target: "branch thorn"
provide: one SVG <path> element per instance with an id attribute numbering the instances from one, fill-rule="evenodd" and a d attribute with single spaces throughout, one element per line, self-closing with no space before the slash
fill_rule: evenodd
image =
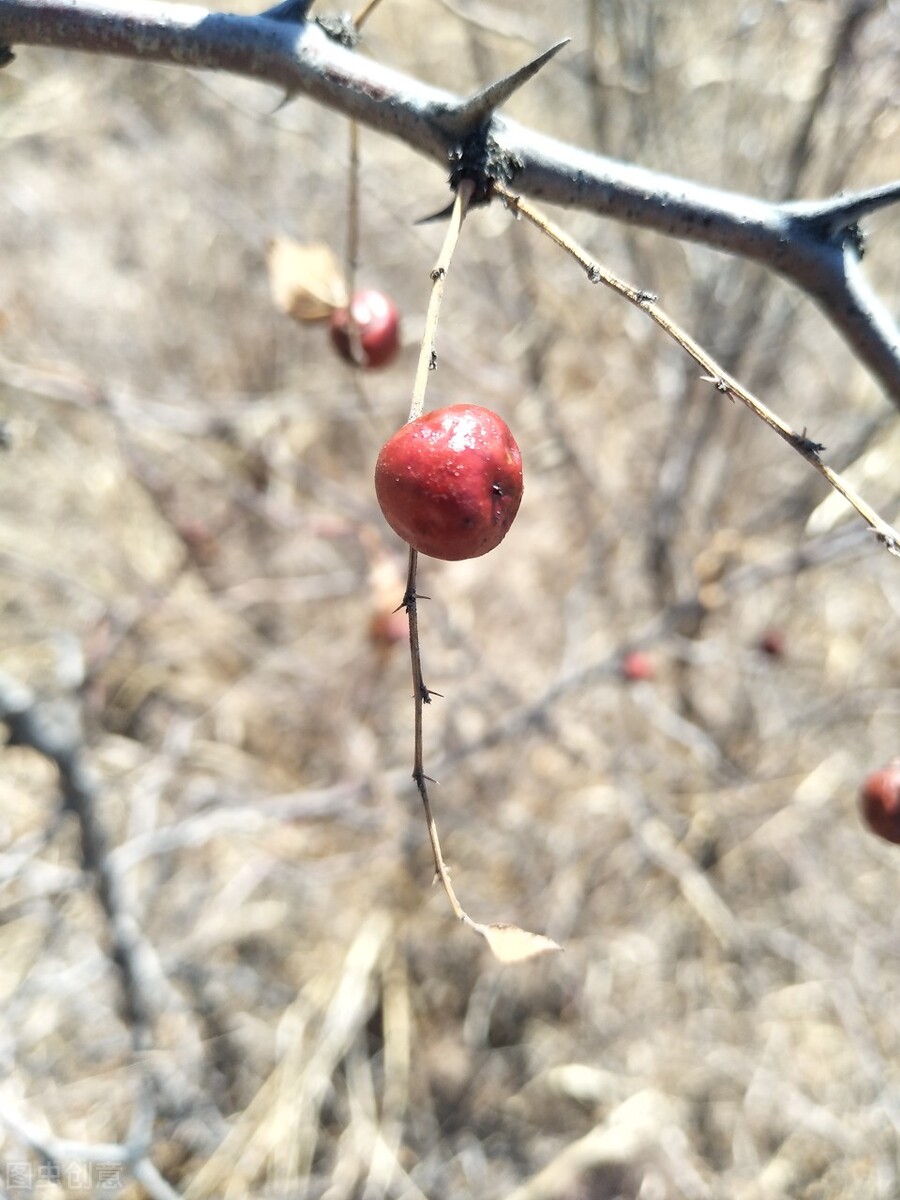
<path id="1" fill-rule="evenodd" d="M 392 611 L 397 612 L 405 609 L 408 613 L 412 607 L 413 609 L 418 600 L 431 600 L 430 596 L 415 592 L 408 592 L 404 594 L 400 604 Z"/>
<path id="2" fill-rule="evenodd" d="M 301 24 L 306 18 L 314 0 L 281 0 L 283 1 L 257 15 L 261 18 L 287 23 Z"/>
<path id="3" fill-rule="evenodd" d="M 495 110 L 503 104 L 520 88 L 527 82 L 571 40 L 567 38 L 557 43 L 529 62 L 505 76 L 481 89 L 461 103 L 446 109 L 438 116 L 438 123 L 446 132 L 462 136 L 472 132 L 490 118 Z"/>
<path id="4" fill-rule="evenodd" d="M 820 453 L 826 449 L 826 445 L 816 442 L 807 436 L 807 429 L 804 427 L 802 434 L 793 434 L 792 439 L 793 444 L 804 456 L 817 459 Z"/>
<path id="5" fill-rule="evenodd" d="M 720 376 L 704 374 L 700 377 L 701 381 L 708 382 L 714 385 L 717 391 L 730 397 L 734 402 L 734 398 L 731 389 L 724 379 Z"/>
<path id="6" fill-rule="evenodd" d="M 440 210 L 425 217 L 416 220 L 414 224 L 418 226 L 430 223 L 435 223 L 439 221 L 448 219 L 453 210 L 454 202 L 452 201 Z"/>

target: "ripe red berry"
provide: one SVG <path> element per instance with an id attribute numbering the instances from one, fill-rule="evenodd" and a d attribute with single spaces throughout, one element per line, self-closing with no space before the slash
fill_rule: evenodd
<path id="1" fill-rule="evenodd" d="M 786 639 L 784 634 L 781 630 L 775 629 L 770 629 L 763 633 L 760 638 L 758 643 L 758 647 L 761 652 L 772 658 L 782 658 L 786 650 Z"/>
<path id="2" fill-rule="evenodd" d="M 621 676 L 629 682 L 651 681 L 655 676 L 655 668 L 652 658 L 646 653 L 639 651 L 632 651 L 624 655 L 619 668 Z"/>
<path id="3" fill-rule="evenodd" d="M 473 404 L 460 404 L 433 411 L 403 426 L 382 448 L 375 467 L 376 494 L 384 516 L 395 532 L 416 550 L 439 559 L 458 560 L 481 556 L 496 547 L 507 533 L 518 510 L 523 492 L 521 453 L 506 423 L 493 411 Z"/>
<path id="4" fill-rule="evenodd" d="M 886 766 L 869 774 L 864 781 L 860 793 L 860 805 L 862 816 L 865 822 L 876 835 L 892 843 L 900 844 L 900 757 Z"/>
<path id="5" fill-rule="evenodd" d="M 384 366 L 395 357 L 400 347 L 400 330 L 399 311 L 391 299 L 379 290 L 368 289 L 354 292 L 349 308 L 337 309 L 332 314 L 330 328 L 331 341 L 340 355 L 349 362 L 371 368 Z M 354 347 L 355 338 L 351 330 L 351 312 L 358 334 L 358 344 Z"/>

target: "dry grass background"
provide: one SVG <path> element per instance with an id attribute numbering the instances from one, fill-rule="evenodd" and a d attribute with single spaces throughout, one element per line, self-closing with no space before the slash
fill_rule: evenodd
<path id="1" fill-rule="evenodd" d="M 49 698 L 77 695 L 102 819 L 133 910 L 162 970 L 148 1050 L 133 1050 L 105 923 L 50 765 L 28 748 L 7 747 L 0 760 L 0 1110 L 44 1133 L 95 1144 L 126 1138 L 144 1076 L 158 1091 L 151 1157 L 185 1197 L 405 1197 L 888 1200 L 900 1194 L 900 949 L 898 853 L 861 829 L 854 800 L 861 775 L 898 751 L 899 565 L 824 502 L 824 483 L 752 416 L 725 403 L 650 324 L 499 209 L 472 214 L 449 279 L 428 405 L 472 400 L 498 409 L 514 428 L 526 461 L 526 496 L 513 532 L 493 555 L 465 564 L 424 563 L 423 650 L 427 682 L 446 696 L 426 710 L 426 753 L 444 845 L 462 901 L 477 919 L 515 921 L 564 942 L 564 955 L 506 969 L 454 922 L 438 889 L 411 780 L 412 708 L 406 648 L 373 642 L 371 619 L 401 595 L 405 556 L 377 513 L 370 477 L 378 445 L 404 418 L 440 228 L 413 222 L 446 202 L 442 173 L 381 136 L 363 133 L 361 281 L 389 289 L 404 310 L 406 348 L 398 365 L 361 378 L 332 357 L 321 328 L 295 326 L 272 309 L 264 248 L 273 233 L 345 245 L 347 129 L 342 118 L 300 101 L 272 115 L 276 94 L 239 80 L 26 49 L 0 77 L 0 401 L 12 444 L 1 460 L 2 668 Z M 462 92 L 567 34 L 573 43 L 509 108 L 537 128 L 648 166 L 776 199 L 786 189 L 797 132 L 815 108 L 792 190 L 805 197 L 900 176 L 897 11 L 875 2 L 813 107 L 846 5 L 830 2 L 665 5 L 385 0 L 369 27 L 367 53 Z M 857 462 L 864 495 L 897 520 L 897 413 L 804 298 L 752 267 L 580 214 L 561 219 L 611 267 L 647 289 L 786 419 L 824 443 L 836 466 Z M 869 268 L 896 311 L 900 296 L 898 213 L 886 210 L 870 223 Z M 658 677 L 629 687 L 615 670 L 623 649 L 644 638 Z M 35 1163 L 21 1132 L 5 1133 L 5 1164 Z M 783 659 L 762 655 L 758 639 L 775 627 L 786 637 Z M 706 609 L 674 608 L 701 593 Z"/>

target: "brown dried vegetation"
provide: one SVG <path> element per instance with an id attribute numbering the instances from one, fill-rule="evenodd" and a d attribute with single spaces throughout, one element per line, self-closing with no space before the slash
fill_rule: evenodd
<path id="1" fill-rule="evenodd" d="M 439 891 L 410 774 L 412 709 L 406 646 L 386 630 L 391 579 L 401 600 L 405 556 L 378 513 L 371 481 L 376 450 L 406 415 L 416 352 L 364 379 L 332 355 L 322 327 L 293 325 L 271 305 L 265 247 L 278 233 L 343 248 L 347 134 L 344 120 L 303 102 L 273 113 L 278 96 L 240 80 L 27 50 L 0 77 L 4 166 L 0 186 L 0 403 L 12 445 L 0 461 L 1 667 L 46 697 L 77 696 L 101 815 L 130 906 L 170 985 L 155 996 L 151 1049 L 134 1053 L 105 926 L 50 764 L 25 747 L 4 750 L 0 784 L 0 1107 L 59 1137 L 97 1144 L 126 1138 L 144 1060 L 160 1093 L 150 1157 L 186 1197 L 673 1197 L 755 1200 L 896 1197 L 900 1042 L 899 855 L 860 827 L 855 794 L 865 771 L 898 753 L 899 565 L 832 504 L 822 481 L 748 413 L 722 399 L 651 325 L 498 207 L 469 216 L 448 283 L 428 406 L 470 401 L 497 409 L 516 430 L 528 479 L 518 523 L 494 554 L 467 563 L 422 563 L 420 619 L 426 682 L 444 695 L 426 709 L 426 762 L 453 881 L 477 920 L 513 920 L 565 943 L 565 954 L 506 969 L 452 921 Z M 568 34 L 573 45 L 509 107 L 536 128 L 644 165 L 767 197 L 781 196 L 845 6 L 838 3 L 626 4 L 448 3 L 385 0 L 368 29 L 367 52 L 462 93 Z M 651 292 L 773 408 L 823 442 L 889 521 L 898 519 L 898 415 L 806 301 L 756 268 L 581 215 L 560 219 L 610 266 Z M 809 197 L 900 177 L 897 15 L 876 2 L 837 64 L 797 153 L 795 195 Z M 360 283 L 383 287 L 401 303 L 407 339 L 420 329 L 441 228 L 413 223 L 446 202 L 441 174 L 389 140 L 362 134 Z M 900 298 L 898 212 L 888 209 L 871 222 L 868 264 L 884 295 Z M 618 665 L 634 644 L 653 651 L 655 679 L 625 686 Z M 777 659 L 759 654 L 760 633 L 777 625 L 787 650 Z M 6 1133 L 6 1164 L 30 1158 L 21 1134 Z"/>

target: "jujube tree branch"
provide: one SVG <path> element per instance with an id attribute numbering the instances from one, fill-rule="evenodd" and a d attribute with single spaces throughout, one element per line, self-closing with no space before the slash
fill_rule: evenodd
<path id="1" fill-rule="evenodd" d="M 510 175 L 519 194 L 580 208 L 752 260 L 779 273 L 811 297 L 899 407 L 900 403 L 900 329 L 861 271 L 859 219 L 900 199 L 900 183 L 811 203 L 776 203 L 713 188 L 603 157 L 539 134 L 495 114 L 496 100 L 506 100 L 510 89 L 494 85 L 466 100 L 373 62 L 338 43 L 313 21 L 300 19 L 305 6 L 281 7 L 260 16 L 213 13 L 202 8 L 139 0 L 129 3 L 102 3 L 97 0 L 0 0 L 0 46 L 42 45 L 236 73 L 280 87 L 290 96 L 303 94 L 403 142 L 444 166 L 475 128 Z"/>

